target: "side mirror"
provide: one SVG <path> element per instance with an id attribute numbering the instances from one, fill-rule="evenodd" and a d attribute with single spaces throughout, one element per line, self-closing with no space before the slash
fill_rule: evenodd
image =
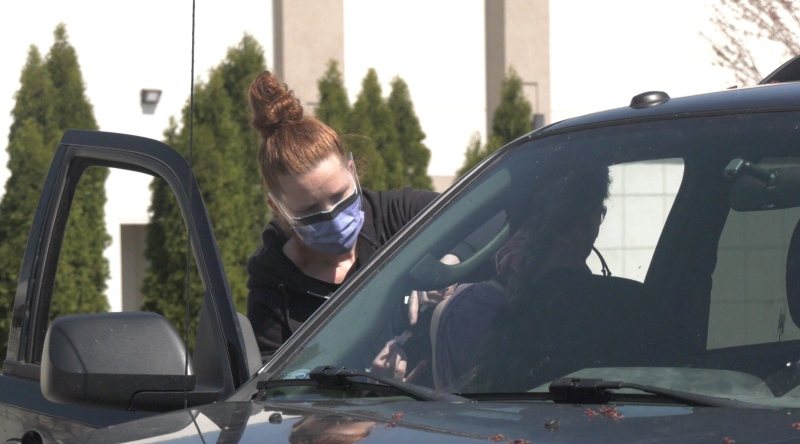
<path id="1" fill-rule="evenodd" d="M 184 394 L 194 390 L 196 377 L 190 361 L 186 370 L 186 347 L 183 340 L 173 326 L 163 316 L 145 312 L 126 312 L 63 316 L 55 320 L 47 331 L 41 365 L 41 390 L 46 399 L 57 403 L 80 404 L 127 410 L 166 411 L 183 407 Z"/>

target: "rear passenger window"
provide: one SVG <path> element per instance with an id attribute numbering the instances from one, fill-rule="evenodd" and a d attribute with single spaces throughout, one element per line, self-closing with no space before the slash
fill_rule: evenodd
<path id="1" fill-rule="evenodd" d="M 595 246 L 601 253 L 613 275 L 643 282 L 647 273 L 654 251 L 682 180 L 684 168 L 683 159 L 663 159 L 663 160 L 639 162 L 614 165 L 609 168 L 611 177 L 610 198 L 606 201 L 607 213 L 600 230 Z M 598 274 L 602 267 L 599 258 L 594 254 L 586 261 L 594 273 Z"/>
<path id="2" fill-rule="evenodd" d="M 790 316 L 787 295 L 787 254 L 794 230 L 800 219 L 800 207 L 779 210 L 738 212 L 731 209 L 719 242 L 716 267 L 713 276 L 707 349 L 800 339 L 800 331 Z"/>

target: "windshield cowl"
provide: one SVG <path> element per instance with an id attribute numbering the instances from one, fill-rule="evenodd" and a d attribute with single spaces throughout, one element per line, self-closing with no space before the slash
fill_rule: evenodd
<path id="1" fill-rule="evenodd" d="M 768 408 L 767 406 L 731 399 L 673 390 L 655 386 L 617 381 L 605 381 L 601 379 L 560 378 L 549 384 L 549 392 L 554 402 L 575 404 L 580 403 L 605 403 L 613 401 L 617 390 L 624 389 L 632 389 L 666 398 L 675 402 L 691 406 L 745 408 Z"/>
<path id="2" fill-rule="evenodd" d="M 319 366 L 308 373 L 308 379 L 286 379 L 263 381 L 257 382 L 257 389 L 264 392 L 262 399 L 268 397 L 266 391 L 269 389 L 295 387 L 313 387 L 323 390 L 347 391 L 358 390 L 365 390 L 369 393 L 360 395 L 364 397 L 370 397 L 370 391 L 383 395 L 395 395 L 406 396 L 419 401 L 432 401 L 461 403 L 474 401 L 454 394 L 380 376 L 366 372 L 360 372 L 342 367 L 330 366 Z M 286 397 L 282 391 L 277 396 Z"/>

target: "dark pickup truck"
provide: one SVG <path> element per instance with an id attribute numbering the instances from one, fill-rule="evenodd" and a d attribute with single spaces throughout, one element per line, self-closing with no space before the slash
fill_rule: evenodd
<path id="1" fill-rule="evenodd" d="M 64 135 L 47 178 L 26 251 L 16 299 L 8 354 L 0 381 L 0 441 L 90 443 L 436 442 L 575 443 L 590 442 L 771 443 L 800 441 L 800 81 L 797 58 L 757 86 L 679 98 L 655 90 L 634 96 L 628 106 L 559 122 L 534 131 L 492 154 L 429 205 L 349 280 L 262 367 L 248 320 L 235 312 L 206 211 L 187 162 L 171 148 L 151 140 L 116 134 L 70 130 Z M 160 177 L 172 187 L 186 223 L 205 296 L 191 357 L 177 329 L 158 314 L 144 312 L 71 315 L 48 321 L 57 257 L 79 174 L 91 166 L 124 168 Z M 452 295 L 410 323 L 406 298 L 413 291 L 439 291 L 452 288 Z M 440 262 L 444 254 L 468 241 L 474 254 L 456 264 Z"/>

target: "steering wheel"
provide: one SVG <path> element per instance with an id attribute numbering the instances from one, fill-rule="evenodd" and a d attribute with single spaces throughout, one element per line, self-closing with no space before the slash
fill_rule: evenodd
<path id="1" fill-rule="evenodd" d="M 410 270 L 409 275 L 416 283 L 415 290 L 433 290 L 443 288 L 460 281 L 472 273 L 495 253 L 511 237 L 513 217 L 509 210 L 502 206 L 506 200 L 502 196 L 508 193 L 512 183 L 510 171 L 502 170 L 493 175 L 468 194 L 453 202 L 445 214 L 438 219 L 422 233 L 416 241 L 429 246 L 426 251 Z M 461 240 L 502 211 L 507 211 L 506 217 L 497 234 L 471 256 L 458 264 L 448 265 L 440 262 L 439 257 L 447 252 L 448 245 L 452 245 L 454 240 Z"/>

